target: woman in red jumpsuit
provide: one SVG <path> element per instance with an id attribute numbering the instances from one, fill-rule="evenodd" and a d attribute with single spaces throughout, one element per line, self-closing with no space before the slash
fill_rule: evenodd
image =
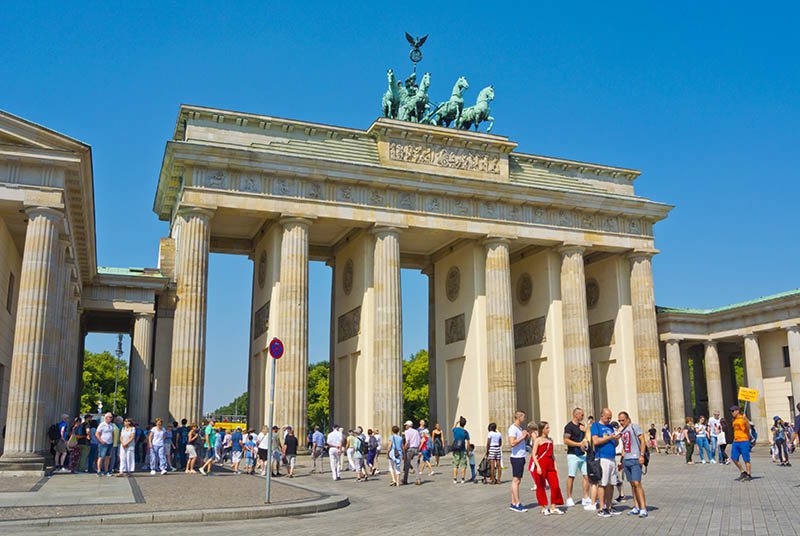
<path id="1" fill-rule="evenodd" d="M 545 420 L 538 424 L 538 437 L 531 448 L 535 455 L 531 457 L 529 469 L 536 484 L 536 490 L 537 500 L 542 509 L 544 515 L 556 514 L 561 516 L 564 512 L 558 509 L 555 505 L 563 505 L 564 501 L 560 489 L 556 465 L 553 453 L 553 441 L 549 438 L 550 426 Z M 550 485 L 551 494 L 550 509 L 548 505 L 546 489 L 546 481 Z"/>

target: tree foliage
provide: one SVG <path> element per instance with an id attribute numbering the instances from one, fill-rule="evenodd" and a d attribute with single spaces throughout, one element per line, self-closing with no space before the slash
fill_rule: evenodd
<path id="1" fill-rule="evenodd" d="M 216 415 L 237 415 L 246 416 L 248 412 L 248 393 L 246 390 L 243 394 L 237 397 L 230 403 L 220 407 L 213 412 Z"/>
<path id="2" fill-rule="evenodd" d="M 316 363 L 308 366 L 308 393 L 307 410 L 309 429 L 318 424 L 323 431 L 328 428 L 330 419 L 329 414 L 329 375 L 330 367 L 327 361 Z"/>
<path id="3" fill-rule="evenodd" d="M 428 381 L 428 351 L 422 348 L 416 354 L 412 354 L 408 359 L 403 361 L 403 420 L 416 420 L 429 417 L 428 395 L 429 391 Z"/>
<path id="4" fill-rule="evenodd" d="M 80 409 L 81 413 L 97 412 L 97 402 L 101 397 L 103 411 L 113 411 L 115 375 L 118 369 L 117 401 L 116 406 L 118 414 L 124 414 L 127 407 L 128 375 L 128 365 L 124 360 L 115 358 L 110 352 L 94 353 L 84 351 L 84 366 L 82 376 L 83 385 L 80 402 Z"/>

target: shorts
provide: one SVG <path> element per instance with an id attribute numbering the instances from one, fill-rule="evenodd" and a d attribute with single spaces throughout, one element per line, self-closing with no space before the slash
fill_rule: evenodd
<path id="1" fill-rule="evenodd" d="M 462 468 L 466 469 L 467 463 L 467 455 L 465 451 L 455 451 L 451 454 L 453 454 L 453 466 L 455 469 Z"/>
<path id="2" fill-rule="evenodd" d="M 113 445 L 109 444 L 98 444 L 98 458 L 103 458 L 112 456 L 113 449 Z"/>
<path id="3" fill-rule="evenodd" d="M 615 485 L 618 483 L 617 466 L 614 459 L 601 458 L 599 459 L 602 471 L 602 476 L 600 484 L 602 486 Z"/>
<path id="4" fill-rule="evenodd" d="M 488 456 L 486 457 L 490 460 L 500 460 L 501 458 L 501 448 L 498 444 L 498 446 L 490 446 L 488 452 Z"/>
<path id="5" fill-rule="evenodd" d="M 511 457 L 510 459 L 512 467 L 512 477 L 521 480 L 524 474 L 525 465 L 526 457 Z"/>
<path id="6" fill-rule="evenodd" d="M 246 457 L 245 460 L 245 466 L 246 468 L 250 468 L 254 466 L 254 459 L 251 457 Z"/>
<path id="7" fill-rule="evenodd" d="M 260 460 L 265 461 L 269 459 L 268 453 L 267 449 L 258 448 L 258 456 Z"/>
<path id="8" fill-rule="evenodd" d="M 189 459 L 198 457 L 197 456 L 197 451 L 195 445 L 190 444 L 186 444 L 186 454 Z"/>
<path id="9" fill-rule="evenodd" d="M 642 474 L 642 466 L 637 459 L 624 459 L 623 462 L 623 466 L 625 477 L 629 482 L 641 482 Z"/>
<path id="10" fill-rule="evenodd" d="M 389 456 L 390 462 L 390 471 L 398 474 L 400 473 L 401 465 L 402 458 L 390 452 Z"/>
<path id="11" fill-rule="evenodd" d="M 66 441 L 62 439 L 58 439 L 56 443 L 55 448 L 56 452 L 61 453 L 63 454 L 67 452 L 67 446 Z"/>
<path id="12" fill-rule="evenodd" d="M 574 478 L 577 474 L 579 468 L 583 476 L 587 476 L 586 454 L 580 456 L 573 454 L 567 454 L 568 477 Z"/>
<path id="13" fill-rule="evenodd" d="M 273 450 L 272 457 L 274 462 L 280 462 L 282 457 L 282 453 L 278 450 Z"/>
<path id="14" fill-rule="evenodd" d="M 288 455 L 286 456 L 289 468 L 294 468 L 296 464 L 296 455 Z"/>
<path id="15" fill-rule="evenodd" d="M 242 451 L 232 451 L 232 463 L 236 464 L 240 462 L 242 457 Z"/>
<path id="16" fill-rule="evenodd" d="M 656 448 L 657 446 L 657 440 L 655 439 L 650 439 L 650 447 Z"/>
<path id="17" fill-rule="evenodd" d="M 215 454 L 214 449 L 210 448 L 207 448 L 206 451 L 206 460 L 214 460 L 215 458 Z"/>
<path id="18" fill-rule="evenodd" d="M 731 449 L 730 458 L 735 461 L 739 461 L 740 455 L 744 462 L 750 462 L 750 441 L 733 441 Z"/>

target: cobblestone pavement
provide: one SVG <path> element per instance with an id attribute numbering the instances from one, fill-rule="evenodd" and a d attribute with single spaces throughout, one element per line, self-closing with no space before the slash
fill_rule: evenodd
<path id="1" fill-rule="evenodd" d="M 140 534 L 155 530 L 172 535 L 266 530 L 289 534 L 327 533 L 333 525 L 348 534 L 374 534 L 402 529 L 405 533 L 442 535 L 456 531 L 460 534 L 503 534 L 537 532 L 563 535 L 598 533 L 676 535 L 712 534 L 779 535 L 800 534 L 800 459 L 796 467 L 784 468 L 773 465 L 766 456 L 766 448 L 759 448 L 754 458 L 754 481 L 745 483 L 734 482 L 738 474 L 733 465 L 684 465 L 680 456 L 655 455 L 644 481 L 650 513 L 647 519 L 633 518 L 624 514 L 604 520 L 578 507 L 568 509 L 567 515 L 544 517 L 537 508 L 530 475 L 526 473 L 522 486 L 522 499 L 529 509 L 525 514 L 508 511 L 509 497 L 508 472 L 503 474 L 504 483 L 499 486 L 476 484 L 453 485 L 448 456 L 435 476 L 424 476 L 424 485 L 389 488 L 389 476 L 385 473 L 366 483 L 355 483 L 351 473 L 345 473 L 342 482 L 333 482 L 328 472 L 323 475 L 304 475 L 307 467 L 298 467 L 300 475 L 291 482 L 326 493 L 347 494 L 352 504 L 342 509 L 321 514 L 256 521 L 229 522 L 222 524 L 195 524 L 124 527 L 127 534 Z M 85 534 L 108 534 L 110 527 L 85 527 L 80 530 Z M 566 464 L 562 456 L 559 462 L 562 491 L 566 480 Z M 616 508 L 625 512 L 631 506 L 630 489 L 626 483 L 627 500 Z M 580 499 L 580 489 L 576 481 L 575 497 Z M 385 457 L 380 464 L 386 469 Z"/>

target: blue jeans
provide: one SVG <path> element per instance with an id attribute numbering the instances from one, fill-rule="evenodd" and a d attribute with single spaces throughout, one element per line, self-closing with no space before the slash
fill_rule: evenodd
<path id="1" fill-rule="evenodd" d="M 696 444 L 698 448 L 701 461 L 705 461 L 703 453 L 704 453 L 704 449 L 708 455 L 709 461 L 713 460 L 713 457 L 711 453 L 709 442 L 707 437 L 698 436 L 696 439 Z"/>
<path id="2" fill-rule="evenodd" d="M 96 464 L 98 449 L 98 445 L 94 444 L 91 444 L 90 447 L 88 458 L 87 468 L 89 472 L 96 472 L 97 468 Z"/>
<path id="3" fill-rule="evenodd" d="M 149 449 L 150 459 L 150 469 L 155 472 L 157 464 L 161 471 L 166 471 L 167 469 L 166 455 L 164 445 L 154 445 Z"/>
<path id="4" fill-rule="evenodd" d="M 711 446 L 710 448 L 711 456 L 712 461 L 717 454 L 718 441 L 718 438 L 719 437 L 711 435 L 710 438 Z M 722 454 L 720 450 L 719 455 L 719 461 L 722 462 Z"/>

